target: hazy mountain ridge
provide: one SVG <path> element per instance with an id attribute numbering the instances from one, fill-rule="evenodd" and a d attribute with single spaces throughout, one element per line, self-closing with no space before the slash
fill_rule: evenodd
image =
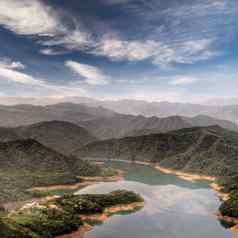
<path id="1" fill-rule="evenodd" d="M 75 123 L 86 120 L 90 120 L 103 117 L 107 118 L 115 115 L 115 112 L 101 107 L 92 107 L 80 104 L 64 103 L 60 103 L 62 104 L 58 104 L 46 106 L 36 106 L 28 104 L 26 105 L 22 105 L 6 106 L 0 105 L 0 116 L 1 120 L 0 122 L 0 126 L 5 127 L 13 127 L 32 124 L 44 121 L 50 121 L 54 120 L 63 121 L 67 121 Z"/>
<path id="2" fill-rule="evenodd" d="M 27 98 L 13 98 L 8 99 L 12 104 L 21 102 L 25 103 L 32 102 L 35 106 L 30 105 L 42 112 L 38 115 L 41 121 L 48 120 L 49 116 L 53 120 L 66 120 L 65 116 L 60 113 L 59 107 L 75 107 L 72 105 L 79 104 L 84 105 L 84 107 L 104 107 L 97 111 L 97 118 L 102 117 L 111 117 L 115 112 L 120 114 L 141 115 L 148 117 L 156 116 L 159 117 L 167 117 L 176 115 L 188 117 L 194 117 L 200 115 L 204 115 L 224 120 L 229 120 L 237 123 L 238 119 L 238 107 L 237 100 L 225 100 L 228 102 L 219 104 L 219 100 L 216 104 L 213 99 L 213 103 L 196 104 L 196 103 L 163 102 L 151 102 L 140 100 L 125 99 L 123 100 L 99 100 L 83 97 L 70 97 L 54 99 L 50 98 L 41 99 Z M 12 126 L 14 117 L 17 117 L 13 112 L 15 110 L 19 110 L 19 105 L 15 105 L 11 106 L 0 106 L 0 116 L 3 109 L 6 113 L 13 113 L 8 116 L 14 116 L 9 122 L 9 126 Z M 79 114 L 78 120 L 82 120 L 95 119 L 95 112 L 90 111 L 89 116 L 87 109 L 84 114 Z M 51 114 L 49 115 L 47 109 L 49 110 L 56 109 L 56 114 L 53 119 Z M 26 124 L 38 122 L 37 120 L 28 122 L 29 118 L 21 116 L 26 120 L 22 120 Z M 70 120 L 75 120 L 75 115 L 74 112 Z M 58 103 L 58 107 L 54 107 L 54 103 Z M 2 100 L 4 104 L 8 101 Z M 47 106 L 38 106 L 42 104 Z M 67 109 L 69 114 L 70 110 Z M 26 104 L 22 106 L 29 105 Z"/>
<path id="3" fill-rule="evenodd" d="M 0 128 L 0 141 L 5 142 L 3 141 L 8 141 L 20 139 L 34 139 L 38 141 L 44 145 L 61 153 L 67 155 L 71 153 L 74 149 L 96 140 L 96 137 L 95 137 L 85 129 L 74 124 L 69 122 L 61 121 L 45 121 L 47 122 L 42 122 L 26 126 L 19 127 L 13 128 Z"/>
<path id="4" fill-rule="evenodd" d="M 148 117 L 156 116 L 159 117 L 166 117 L 176 115 L 192 117 L 199 115 L 206 115 L 208 116 L 226 120 L 230 120 L 234 122 L 238 121 L 238 98 L 226 98 L 206 100 L 204 103 L 191 103 L 169 102 L 164 101 L 158 102 L 151 102 L 140 100 L 127 99 L 119 100 L 99 100 L 91 98 L 83 97 L 47 98 L 38 99 L 36 98 L 22 98 L 12 97 L 5 99 L 0 99 L 3 103 L 8 104 L 26 103 L 31 102 L 36 105 L 47 105 L 51 104 L 60 103 L 71 102 L 77 104 L 83 104 L 88 106 L 95 107 L 101 106 L 108 109 L 122 114 L 141 115 Z"/>
<path id="5" fill-rule="evenodd" d="M 96 140 L 96 137 L 95 137 L 85 129 L 74 124 L 69 122 L 59 121 L 50 121 L 48 122 L 42 122 L 28 126 L 15 128 L 16 131 L 20 138 L 33 138 L 45 145 L 63 154 L 70 154 L 76 147 L 84 145 Z"/>
<path id="6" fill-rule="evenodd" d="M 226 120 L 230 120 L 234 122 L 238 122 L 238 105 L 226 105 L 222 106 L 210 105 L 204 105 L 188 103 L 156 102 L 151 102 L 132 100 L 123 100 L 119 101 L 97 101 L 96 103 L 90 104 L 95 106 L 99 105 L 112 110 L 116 111 L 117 113 L 137 115 L 143 115 L 149 117 L 149 116 L 166 117 L 176 115 L 192 117 L 199 115 L 205 115 L 216 118 Z"/>
<path id="7" fill-rule="evenodd" d="M 194 117 L 190 118 L 188 117 L 174 116 L 162 118 L 154 117 L 150 117 L 148 118 L 143 116 L 123 115 L 122 114 L 109 118 L 103 118 L 81 122 L 79 123 L 97 137 L 101 139 L 118 138 L 129 136 L 136 136 L 149 134 L 154 133 L 164 132 L 197 126 L 205 126 L 218 125 L 227 129 L 231 130 L 238 131 L 238 125 L 229 121 L 221 120 L 201 115 Z"/>
<path id="8" fill-rule="evenodd" d="M 26 129 L 17 129 L 22 132 L 15 136 L 13 132 L 6 129 L 2 134 L 7 136 L 0 136 L 0 140 L 16 139 L 21 138 L 35 138 L 44 144 L 44 140 L 38 139 L 44 137 L 49 141 L 46 137 L 48 133 L 55 134 L 59 133 L 58 137 L 64 138 L 65 134 L 69 141 L 68 146 L 72 142 L 73 145 L 74 143 L 70 136 L 68 130 L 72 131 L 72 137 L 77 130 L 76 124 L 83 127 L 89 131 L 88 134 L 84 132 L 85 138 L 85 143 L 90 142 L 94 140 L 87 137 L 96 137 L 100 139 L 119 138 L 127 136 L 135 136 L 163 132 L 196 126 L 203 126 L 218 125 L 228 129 L 238 131 L 238 125 L 229 121 L 216 119 L 205 115 L 199 115 L 193 118 L 178 116 L 172 116 L 163 118 L 155 117 L 136 116 L 127 114 L 119 114 L 107 109 L 100 107 L 90 107 L 80 104 L 63 103 L 47 106 L 18 105 L 14 106 L 0 106 L 0 118 L 2 118 L 0 125 L 5 127 L 9 126 L 13 127 L 21 125 L 29 125 L 49 121 L 65 121 L 73 123 L 75 125 L 63 124 L 55 128 L 58 132 L 54 132 L 54 130 L 49 127 L 49 132 L 42 127 L 41 124 L 35 125 L 38 129 L 38 131 L 32 126 L 28 128 L 28 132 Z M 66 148 L 67 140 L 65 140 L 65 146 L 61 143 L 59 143 L 63 149 L 57 151 L 65 152 L 64 148 L 70 153 L 70 149 Z M 82 142 L 74 136 L 76 142 L 82 144 Z M 48 123 L 48 126 L 53 125 L 52 123 Z M 39 131 L 44 130 L 45 134 Z M 71 127 L 75 127 L 75 131 Z M 54 147 L 54 141 L 52 144 Z"/>
<path id="9" fill-rule="evenodd" d="M 238 133 L 227 130 L 217 126 L 211 126 L 209 127 L 199 127 L 187 128 L 165 133 L 145 135 L 146 136 L 130 137 L 94 142 L 81 148 L 73 153 L 75 156 L 88 157 L 94 157 L 111 158 L 131 160 L 143 160 L 157 162 L 162 166 L 179 170 L 215 176 L 224 176 L 237 175 L 237 170 L 238 162 L 237 158 L 238 154 Z"/>

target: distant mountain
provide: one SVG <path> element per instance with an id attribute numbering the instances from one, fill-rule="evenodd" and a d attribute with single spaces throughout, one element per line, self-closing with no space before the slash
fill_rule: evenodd
<path id="1" fill-rule="evenodd" d="M 50 121 L 48 122 L 42 122 L 32 125 L 15 128 L 13 129 L 19 138 L 31 138 L 35 139 L 44 145 L 66 155 L 70 154 L 75 148 L 85 145 L 91 142 L 96 140 L 96 137 L 95 137 L 85 129 L 74 124 L 69 122 L 59 121 Z"/>
<path id="2" fill-rule="evenodd" d="M 104 118 L 93 120 L 82 122 L 79 123 L 88 130 L 92 132 L 97 137 L 101 139 L 116 138 L 120 138 L 126 136 L 130 136 L 136 134 L 136 131 L 141 130 L 151 130 L 163 132 L 192 126 L 180 117 L 176 116 L 167 118 L 159 118 L 155 117 L 147 118 L 142 116 L 122 115 L 118 115 L 111 118 Z"/>
<path id="3" fill-rule="evenodd" d="M 13 128 L 6 128 L 0 127 L 0 142 L 4 142 L 8 141 L 24 139 L 34 139 L 46 146 L 56 151 L 66 155 L 69 155 L 74 149 L 87 144 L 96 140 L 98 140 L 92 134 L 85 129 L 72 123 L 63 121 L 45 121 L 47 122 L 42 122 L 30 125 Z"/>
<path id="4" fill-rule="evenodd" d="M 238 131 L 238 124 L 231 122 L 232 121 L 218 119 L 204 115 L 197 115 L 199 116 L 191 117 L 183 117 L 184 120 L 189 123 L 193 126 L 202 126 L 200 127 L 207 126 L 218 125 L 223 128 L 231 130 Z"/>
<path id="5" fill-rule="evenodd" d="M 229 120 L 234 122 L 238 122 L 238 105 L 212 106 L 196 104 L 186 103 L 157 102 L 151 102 L 132 100 L 122 100 L 120 101 L 99 101 L 89 104 L 96 106 L 100 105 L 106 108 L 111 109 L 119 113 L 125 114 L 140 115 L 151 117 L 149 116 L 166 117 L 176 115 L 192 117 L 199 115 L 205 115 L 216 118 L 225 120 Z"/>
<path id="6" fill-rule="evenodd" d="M 203 104 L 207 105 L 222 106 L 237 105 L 238 105 L 238 97 L 233 97 L 229 98 L 225 97 L 226 98 L 214 98 L 204 101 Z"/>
<path id="7" fill-rule="evenodd" d="M 148 117 L 156 116 L 159 117 L 166 117 L 176 115 L 192 117 L 199 115 L 205 115 L 216 118 L 225 120 L 229 120 L 238 123 L 238 98 L 217 98 L 205 101 L 201 104 L 188 103 L 168 102 L 151 102 L 140 100 L 125 99 L 123 100 L 98 100 L 90 98 L 85 97 L 81 97 L 43 98 L 39 99 L 35 98 L 4 97 L 0 97 L 0 104 L 10 105 L 20 103 L 26 104 L 27 103 L 31 103 L 34 105 L 49 105 L 58 103 L 61 104 L 69 104 L 67 102 L 86 105 L 92 107 L 103 107 L 121 114 L 142 115 Z M 51 118 L 51 120 L 62 120 L 62 118 Z"/>
<path id="8" fill-rule="evenodd" d="M 13 127 L 32 124 L 44 121 L 50 121 L 54 120 L 63 121 L 67 121 L 75 123 L 86 120 L 90 120 L 103 117 L 107 118 L 115 115 L 116 113 L 108 109 L 100 107 L 91 107 L 84 105 L 68 103 L 63 103 L 47 106 L 20 105 L 10 106 L 0 106 L 0 126 L 5 127 Z"/>
<path id="9" fill-rule="evenodd" d="M 79 149 L 74 152 L 75 156 L 85 157 L 126 159 L 127 160 L 134 160 L 151 161 L 156 162 L 165 167 L 184 171 L 215 176 L 220 176 L 237 175 L 238 158 L 238 133 L 226 130 L 218 126 L 212 126 L 208 127 L 197 127 L 182 129 L 165 133 L 145 135 L 146 136 L 130 137 L 94 142 Z"/>
<path id="10" fill-rule="evenodd" d="M 238 125 L 229 121 L 221 120 L 201 115 L 191 118 L 187 117 L 175 116 L 165 117 L 167 118 L 150 117 L 126 115 L 119 114 L 115 116 L 110 118 L 102 118 L 81 122 L 79 123 L 97 137 L 101 139 L 118 138 L 129 136 L 136 136 L 145 135 L 153 133 L 166 132 L 168 131 L 197 126 L 203 126 L 218 125 L 225 128 L 232 130 L 238 131 Z"/>

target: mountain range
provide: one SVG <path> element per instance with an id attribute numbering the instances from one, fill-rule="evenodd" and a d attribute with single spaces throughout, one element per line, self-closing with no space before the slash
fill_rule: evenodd
<path id="1" fill-rule="evenodd" d="M 187 103 L 163 102 L 151 102 L 135 100 L 121 100 L 117 101 L 97 101 L 84 103 L 91 106 L 101 106 L 105 108 L 113 110 L 118 113 L 124 114 L 141 115 L 148 117 L 154 116 L 161 117 L 165 117 L 177 115 L 183 116 L 192 117 L 199 115 L 205 115 L 216 118 L 224 120 L 230 120 L 237 123 L 238 119 L 238 104 L 232 105 L 225 105 L 221 106 L 212 104 L 208 105 L 197 104 Z"/>
<path id="2" fill-rule="evenodd" d="M 226 120 L 230 120 L 237 123 L 238 117 L 238 98 L 216 98 L 209 100 L 204 100 L 204 102 L 200 104 L 196 103 L 188 103 L 168 102 L 164 101 L 160 102 L 151 102 L 140 100 L 133 100 L 129 99 L 119 100 L 98 100 L 90 98 L 84 97 L 73 97 L 43 98 L 45 97 L 39 99 L 35 98 L 30 98 L 8 97 L 9 98 L 0 97 L 0 103 L 8 105 L 11 105 L 19 103 L 27 104 L 30 102 L 35 105 L 50 105 L 60 103 L 71 102 L 77 104 L 83 104 L 92 107 L 96 107 L 100 106 L 114 111 L 118 113 L 124 114 L 137 115 L 142 115 L 148 117 L 156 116 L 159 117 L 165 117 L 177 115 L 184 116 L 193 117 L 199 115 L 205 115 L 216 118 Z M 57 120 L 60 120 L 60 118 L 53 118 Z"/>
<path id="3" fill-rule="evenodd" d="M 104 117 L 104 118 L 111 117 L 116 114 L 115 112 L 101 107 L 92 107 L 80 104 L 64 103 L 60 103 L 62 104 L 58 104 L 46 106 L 36 106 L 28 104 L 24 105 L 4 106 L 0 106 L 0 126 L 5 127 L 13 127 L 32 124 L 44 121 L 50 121 L 54 120 L 63 121 L 67 121 L 76 123 L 80 121 L 89 120 Z"/>
<path id="4" fill-rule="evenodd" d="M 84 131 L 82 135 L 79 132 L 79 137 L 84 137 L 84 143 L 91 142 L 92 138 L 88 140 L 87 137 L 96 137 L 99 139 L 118 138 L 128 136 L 134 136 L 148 134 L 156 132 L 162 132 L 195 126 L 203 126 L 218 125 L 230 130 L 238 131 L 238 125 L 235 123 L 227 120 L 223 120 L 204 115 L 199 115 L 192 117 L 179 116 L 175 113 L 171 116 L 162 118 L 154 116 L 150 117 L 146 117 L 141 115 L 134 115 L 117 113 L 112 110 L 104 108 L 100 106 L 89 106 L 81 104 L 66 103 L 44 106 L 25 105 L 5 106 L 0 106 L 0 127 L 17 127 L 28 126 L 33 124 L 38 124 L 27 128 L 18 128 L 16 134 L 22 138 L 35 138 L 35 136 L 39 139 L 49 133 L 56 136 L 64 138 L 71 135 L 75 138 L 75 142 L 71 139 L 68 144 L 78 143 L 82 144 L 82 140 L 78 141 L 76 138 L 79 131 L 77 130 L 76 126 L 84 127 L 88 132 Z M 9 138 L 18 139 L 11 130 L 5 129 L 2 128 L 2 136 L 0 133 L 0 139 L 7 140 Z M 60 121 L 68 122 L 73 124 L 59 125 Z M 58 121 L 58 123 L 39 124 L 38 123 L 46 122 Z M 61 151 L 65 151 L 63 144 Z M 118 106 L 113 109 L 118 110 Z M 44 140 L 39 141 L 44 144 Z M 53 125 L 55 128 L 50 129 Z M 66 139 L 64 143 L 68 143 Z M 44 128 L 49 125 L 49 128 Z M 52 131 L 47 132 L 48 129 Z M 82 136 L 88 134 L 86 137 Z M 71 132 L 66 131 L 71 130 Z"/>
<path id="5" fill-rule="evenodd" d="M 238 125 L 229 121 L 216 119 L 208 116 L 200 115 L 193 117 L 172 116 L 163 118 L 138 116 L 119 114 L 110 118 L 102 118 L 86 121 L 78 123 L 96 136 L 96 137 L 100 139 L 119 138 L 129 136 L 136 136 L 149 134 L 154 133 L 165 132 L 173 130 L 198 126 L 205 126 L 218 125 L 224 128 L 231 130 L 238 131 Z"/>

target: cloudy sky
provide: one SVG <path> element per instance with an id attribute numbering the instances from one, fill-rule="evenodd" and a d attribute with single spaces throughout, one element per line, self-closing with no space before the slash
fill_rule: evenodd
<path id="1" fill-rule="evenodd" d="M 238 95 L 238 0 L 89 0 L 85 1 L 71 0 L 0 0 L 0 96 L 39 97 L 53 97 L 84 96 L 102 99 L 117 99 L 128 98 L 149 100 L 186 101 L 199 101 L 217 97 L 234 97 Z"/>

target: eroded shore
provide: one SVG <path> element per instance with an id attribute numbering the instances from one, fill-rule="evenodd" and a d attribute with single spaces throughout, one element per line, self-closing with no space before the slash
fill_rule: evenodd
<path id="1" fill-rule="evenodd" d="M 80 216 L 81 220 L 85 222 L 78 230 L 72 233 L 59 236 L 55 237 L 58 238 L 83 238 L 86 234 L 87 232 L 92 230 L 93 229 L 93 225 L 90 225 L 86 222 L 93 223 L 100 223 L 106 221 L 112 215 L 114 215 L 121 212 L 132 212 L 144 206 L 144 202 L 136 202 L 134 203 L 128 204 L 115 206 L 113 207 L 106 208 L 102 214 L 86 215 L 82 215 Z"/>
<path id="2" fill-rule="evenodd" d="M 102 222 L 109 218 L 109 216 L 122 212 L 134 212 L 143 207 L 144 205 L 144 199 L 138 194 L 131 191 L 123 190 L 119 190 L 106 194 L 95 194 L 73 195 L 67 195 L 50 200 L 46 202 L 30 204 L 27 204 L 20 209 L 2 216 L 0 222 L 0 238 L 20 237 L 31 238 L 66 237 L 68 238 L 73 237 L 82 237 L 86 232 L 93 228 L 87 223 L 98 222 Z"/>
<path id="3" fill-rule="evenodd" d="M 193 182 L 201 180 L 205 180 L 211 182 L 209 185 L 216 193 L 219 198 L 222 202 L 228 201 L 230 197 L 230 195 L 231 194 L 222 192 L 223 187 L 216 182 L 217 178 L 215 177 L 195 174 L 183 172 L 175 170 L 162 167 L 157 164 L 151 163 L 144 161 L 138 161 L 118 160 L 111 160 L 114 161 L 129 163 L 133 163 L 137 164 L 150 166 L 163 173 L 168 174 L 172 174 L 177 176 L 181 179 L 191 182 Z M 218 211 L 216 214 L 217 218 L 224 221 L 229 223 L 233 223 L 234 225 L 229 228 L 229 229 L 233 231 L 238 232 L 238 218 L 228 216 L 224 216 Z M 99 163 L 104 163 L 101 161 L 96 161 Z"/>

